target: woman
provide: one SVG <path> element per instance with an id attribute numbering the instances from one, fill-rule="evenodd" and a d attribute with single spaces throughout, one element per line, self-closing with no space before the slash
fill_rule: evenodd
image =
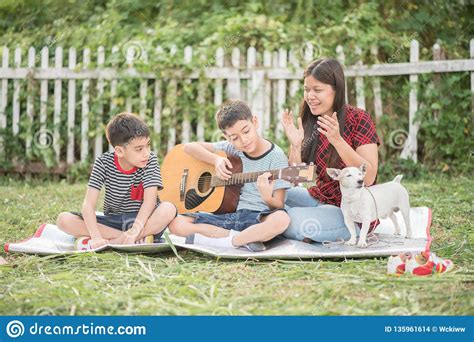
<path id="1" fill-rule="evenodd" d="M 303 162 L 307 163 L 314 162 L 317 171 L 317 184 L 310 188 L 296 187 L 289 190 L 286 203 L 289 208 L 291 223 L 284 235 L 288 238 L 310 242 L 332 241 L 349 238 L 349 233 L 344 223 L 342 212 L 340 208 L 341 194 L 338 182 L 330 178 L 326 172 L 326 167 L 343 168 L 349 166 L 359 167 L 363 162 L 368 166 L 364 182 L 367 187 L 376 182 L 378 162 L 378 146 L 380 142 L 370 115 L 365 111 L 345 103 L 345 82 L 343 68 L 336 59 L 320 59 L 311 63 L 304 72 L 304 98 L 298 120 L 298 128 L 293 121 L 293 114 L 287 110 L 282 114 L 282 121 L 285 132 L 290 144 L 289 160 L 290 164 Z M 373 221 L 371 228 L 377 223 Z"/>

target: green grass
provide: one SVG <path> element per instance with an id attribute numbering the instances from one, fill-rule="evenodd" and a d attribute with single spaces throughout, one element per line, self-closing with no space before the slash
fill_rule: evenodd
<path id="1" fill-rule="evenodd" d="M 202 314 L 221 315 L 474 315 L 473 242 L 472 204 L 473 181 L 465 177 L 449 178 L 434 175 L 428 180 L 403 180 L 411 195 L 412 206 L 430 206 L 433 210 L 433 249 L 441 256 L 453 259 L 456 267 L 452 273 L 420 279 L 406 275 L 398 278 L 385 275 L 386 258 L 369 259 L 294 261 L 236 261 L 218 260 L 188 251 L 179 251 L 184 263 L 171 253 L 148 255 L 105 252 L 96 254 L 53 257 L 1 254 L 9 263 L 0 267 L 0 315 L 54 314 L 59 315 L 197 315 Z M 59 211 L 80 210 L 85 187 L 85 183 L 70 185 L 63 182 L 22 181 L 0 178 L 0 243 L 17 240 L 31 235 L 41 222 L 54 222 Z"/>

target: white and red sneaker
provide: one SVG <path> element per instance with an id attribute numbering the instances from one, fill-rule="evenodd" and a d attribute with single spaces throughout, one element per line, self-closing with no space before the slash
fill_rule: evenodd
<path id="1" fill-rule="evenodd" d="M 399 276 L 405 273 L 406 265 L 407 260 L 408 260 L 414 256 L 410 253 L 404 253 L 394 256 L 390 256 L 387 265 L 387 274 L 392 275 Z"/>
<path id="2" fill-rule="evenodd" d="M 82 236 L 78 238 L 77 238 L 74 245 L 76 251 L 86 251 L 91 250 L 91 246 L 90 243 L 91 237 L 87 236 Z"/>
<path id="3" fill-rule="evenodd" d="M 434 274 L 440 274 L 448 272 L 452 270 L 454 266 L 453 262 L 448 259 L 444 259 L 437 257 L 435 253 L 431 252 L 422 252 L 413 258 L 407 260 L 405 268 L 406 272 L 414 275 L 421 276 L 428 276 Z"/>

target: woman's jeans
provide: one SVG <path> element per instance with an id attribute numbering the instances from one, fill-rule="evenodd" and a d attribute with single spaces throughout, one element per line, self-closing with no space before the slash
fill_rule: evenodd
<path id="1" fill-rule="evenodd" d="M 342 211 L 339 207 L 322 203 L 315 199 L 309 194 L 308 189 L 298 186 L 287 190 L 287 199 L 285 203 L 291 220 L 288 228 L 283 235 L 287 238 L 302 241 L 305 237 L 317 242 L 334 241 L 341 239 L 349 240 L 350 234 L 344 222 Z"/>

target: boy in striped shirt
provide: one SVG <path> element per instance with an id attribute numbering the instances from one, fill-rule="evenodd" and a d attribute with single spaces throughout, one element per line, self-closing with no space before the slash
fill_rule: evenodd
<path id="1" fill-rule="evenodd" d="M 82 213 L 70 212 L 63 212 L 58 216 L 57 224 L 60 229 L 76 237 L 86 236 L 90 237 L 89 245 L 93 250 L 106 244 L 132 244 L 151 235 L 159 237 L 171 221 L 176 217 L 177 211 L 175 206 L 168 202 L 159 202 L 157 194 L 158 190 L 163 188 L 157 157 L 150 149 L 150 132 L 145 122 L 136 115 L 131 113 L 121 113 L 111 119 L 107 126 L 106 131 L 107 140 L 114 148 L 114 152 L 106 152 L 97 158 L 93 167 L 82 208 Z M 96 215 L 95 210 L 101 188 L 105 186 L 104 215 Z"/>

